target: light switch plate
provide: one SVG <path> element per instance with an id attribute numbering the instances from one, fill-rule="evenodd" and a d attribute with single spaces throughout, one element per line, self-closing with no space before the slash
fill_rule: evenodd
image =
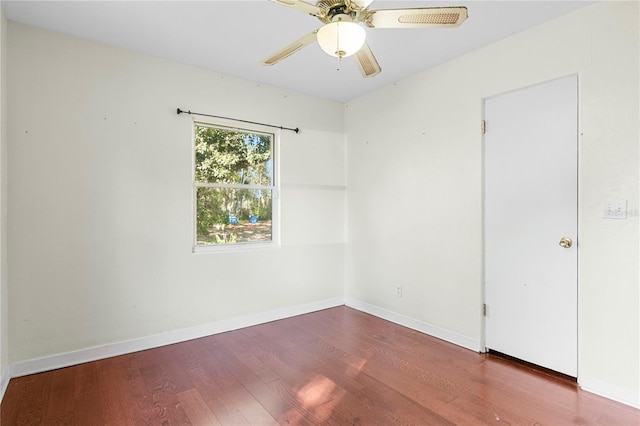
<path id="1" fill-rule="evenodd" d="M 602 205 L 602 217 L 608 219 L 626 219 L 627 213 L 627 200 L 613 199 L 604 199 Z"/>

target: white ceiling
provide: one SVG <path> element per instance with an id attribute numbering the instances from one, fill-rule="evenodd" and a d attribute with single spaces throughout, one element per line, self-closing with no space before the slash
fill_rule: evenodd
<path id="1" fill-rule="evenodd" d="M 340 101 L 347 101 L 498 40 L 592 3 L 592 1 L 481 1 L 473 0 L 439 1 L 374 1 L 369 9 L 407 8 L 445 6 L 467 6 L 470 18 L 457 29 L 367 29 L 367 40 L 383 70 L 378 76 L 364 79 L 350 58 L 345 58 L 339 66 L 337 59 L 324 54 L 316 43 L 271 67 L 259 65 L 260 60 L 322 25 L 316 18 L 266 0 L 198 1 L 62 1 L 2 0 L 2 6 L 8 19 L 132 50 L 165 58 L 266 84 Z"/>

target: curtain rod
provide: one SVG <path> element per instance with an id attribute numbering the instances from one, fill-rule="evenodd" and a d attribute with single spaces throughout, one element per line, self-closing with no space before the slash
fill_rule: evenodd
<path id="1" fill-rule="evenodd" d="M 191 115 L 205 116 L 208 117 L 224 119 L 233 121 L 246 123 L 259 125 L 268 127 L 277 128 L 283 130 L 289 130 L 299 134 L 299 128 L 290 128 L 279 126 L 245 120 L 219 116 L 201 113 L 193 112 L 189 110 L 187 111 L 177 108 L 177 114 L 179 115 L 183 113 Z"/>

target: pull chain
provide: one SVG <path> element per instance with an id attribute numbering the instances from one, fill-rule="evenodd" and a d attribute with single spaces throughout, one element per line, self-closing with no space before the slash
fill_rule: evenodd
<path id="1" fill-rule="evenodd" d="M 337 24 L 336 33 L 336 45 L 337 49 L 336 53 L 338 58 L 338 62 L 337 71 L 339 72 L 340 70 L 341 60 L 344 55 L 345 52 L 340 49 L 340 20 Z"/>

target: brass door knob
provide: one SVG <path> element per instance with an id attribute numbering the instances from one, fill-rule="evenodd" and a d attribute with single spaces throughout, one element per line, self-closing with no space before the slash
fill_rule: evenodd
<path id="1" fill-rule="evenodd" d="M 559 244 L 561 247 L 566 248 L 570 248 L 572 245 L 572 241 L 570 238 L 564 237 L 560 240 Z"/>

